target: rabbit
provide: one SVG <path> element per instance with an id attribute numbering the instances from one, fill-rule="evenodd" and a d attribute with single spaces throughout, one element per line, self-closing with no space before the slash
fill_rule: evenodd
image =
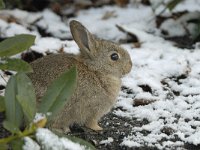
<path id="1" fill-rule="evenodd" d="M 65 105 L 63 111 L 62 109 L 51 123 L 50 121 L 49 127 L 53 129 L 57 129 L 63 132 L 69 132 L 69 126 L 75 123 L 79 124 L 96 131 L 103 130 L 98 124 L 99 119 L 110 111 L 113 106 L 116 102 L 117 97 L 121 87 L 121 77 L 129 73 L 132 67 L 132 62 L 130 56 L 126 50 L 125 50 L 117 44 L 113 42 L 97 38 L 93 35 L 79 22 L 75 20 L 71 20 L 69 24 L 73 39 L 74 39 L 80 49 L 80 53 L 77 55 L 63 53 L 57 54 L 48 55 L 42 58 L 38 59 L 31 63 L 34 72 L 28 75 L 32 81 L 33 84 L 36 90 L 36 95 L 38 100 L 43 96 L 46 90 L 48 85 L 55 79 L 64 72 L 69 69 L 75 64 L 77 68 L 77 86 L 74 92 L 72 97 Z"/>

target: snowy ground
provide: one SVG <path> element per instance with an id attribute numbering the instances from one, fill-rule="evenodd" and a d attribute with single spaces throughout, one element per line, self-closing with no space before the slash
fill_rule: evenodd
<path id="1" fill-rule="evenodd" d="M 165 40 L 161 37 L 160 30 L 155 27 L 155 14 L 150 7 L 132 4 L 123 9 L 116 6 L 108 6 L 101 8 L 92 8 L 87 10 L 83 10 L 78 13 L 77 17 L 68 19 L 62 21 L 60 17 L 55 14 L 51 11 L 47 9 L 40 13 L 34 13 L 22 12 L 18 10 L 9 11 L 10 14 L 23 21 L 22 25 L 14 23 L 8 23 L 0 19 L 0 26 L 1 34 L 6 37 L 21 33 L 29 33 L 37 35 L 37 39 L 35 45 L 30 49 L 44 54 L 51 53 L 56 53 L 62 50 L 66 52 L 78 52 L 78 48 L 74 41 L 68 40 L 59 40 L 62 39 L 70 39 L 71 37 L 69 30 L 68 23 L 70 19 L 75 19 L 81 22 L 93 33 L 100 37 L 114 41 L 118 41 L 127 38 L 125 34 L 116 28 L 116 24 L 121 26 L 127 31 L 136 35 L 141 43 L 141 47 L 137 48 L 132 44 L 121 44 L 130 53 L 133 63 L 133 67 L 130 74 L 123 78 L 123 85 L 126 89 L 120 92 L 115 108 L 122 108 L 116 109 L 112 113 L 118 116 L 130 119 L 135 119 L 139 121 L 148 120 L 145 125 L 133 127 L 131 132 L 124 136 L 123 140 L 119 145 L 130 147 L 141 147 L 145 146 L 160 149 L 176 147 L 182 147 L 186 143 L 194 145 L 200 145 L 200 57 L 200 49 L 198 44 L 194 45 L 194 49 L 182 49 L 175 47 L 173 43 Z M 173 12 L 192 9 L 200 10 L 200 3 L 196 0 L 192 0 L 179 5 Z M 184 30 L 180 30 L 180 25 L 173 28 L 172 29 L 169 24 L 162 27 L 169 30 L 171 34 L 183 34 Z M 55 37 L 41 37 L 40 33 L 37 31 L 36 26 L 42 28 L 51 35 Z M 112 137 L 109 137 L 101 143 L 113 143 Z M 138 105 L 135 103 L 139 102 L 148 102 L 148 104 Z M 106 19 L 105 14 L 112 12 L 110 17 Z M 1 84 L 6 85 L 2 79 Z M 7 12 L 0 12 L 1 13 L 9 13 Z"/>

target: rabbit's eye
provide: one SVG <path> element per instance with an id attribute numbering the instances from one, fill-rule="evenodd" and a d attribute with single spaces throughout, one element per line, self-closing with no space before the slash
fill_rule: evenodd
<path id="1" fill-rule="evenodd" d="M 119 55 L 116 53 L 112 53 L 114 54 L 110 54 L 112 55 L 110 56 L 113 61 L 117 61 L 119 59 Z"/>

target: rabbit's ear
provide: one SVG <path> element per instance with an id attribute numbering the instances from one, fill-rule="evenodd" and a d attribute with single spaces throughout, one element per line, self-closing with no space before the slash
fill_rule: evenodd
<path id="1" fill-rule="evenodd" d="M 78 45 L 82 54 L 85 55 L 89 56 L 91 58 L 92 56 L 93 51 L 94 53 L 95 47 L 95 40 L 93 36 L 80 22 L 73 20 L 70 23 L 70 29 L 73 37 L 75 41 Z"/>

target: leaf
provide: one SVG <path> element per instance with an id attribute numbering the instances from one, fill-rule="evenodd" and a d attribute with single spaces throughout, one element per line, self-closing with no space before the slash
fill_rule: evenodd
<path id="1" fill-rule="evenodd" d="M 10 70 L 20 72 L 24 72 L 28 73 L 26 72 L 31 72 L 33 71 L 30 65 L 24 61 L 20 59 L 13 59 L 7 58 L 2 60 L 4 61 L 2 62 L 0 62 L 0 69 L 3 70 Z"/>
<path id="2" fill-rule="evenodd" d="M 17 35 L 13 37 L 11 37 L 5 40 L 0 43 L 0 57 L 2 57 L 11 56 L 21 52 L 28 49 L 34 42 L 35 40 L 35 36 L 26 34 L 20 34 L 22 35 Z"/>
<path id="3" fill-rule="evenodd" d="M 3 0 L 0 0 L 0 9 L 1 9 L 5 8 L 5 4 L 4 4 Z"/>
<path id="4" fill-rule="evenodd" d="M 22 122 L 23 116 L 23 114 L 22 109 L 20 105 L 16 99 L 17 91 L 17 83 L 16 78 L 15 76 L 11 76 L 11 77 L 8 82 L 6 87 L 5 94 L 5 100 L 6 116 L 6 121 L 7 121 L 15 126 L 19 128 Z"/>
<path id="5" fill-rule="evenodd" d="M 167 3 L 166 7 L 171 11 L 173 10 L 176 6 L 177 5 L 184 0 L 171 0 L 171 1 Z"/>
<path id="6" fill-rule="evenodd" d="M 25 116 L 28 121 L 28 123 L 32 122 L 36 112 L 36 98 L 34 89 L 30 79 L 23 73 L 18 73 L 14 76 L 11 76 L 10 80 L 8 82 L 5 92 L 5 96 L 6 116 L 6 121 L 7 121 L 15 126 L 19 128 L 22 123 L 23 120 L 23 116 Z"/>
<path id="7" fill-rule="evenodd" d="M 45 126 L 47 122 L 47 118 L 45 116 L 44 118 L 36 122 L 34 120 L 34 123 L 35 127 L 40 128 L 46 127 Z"/>
<path id="8" fill-rule="evenodd" d="M 5 110 L 5 98 L 2 96 L 0 96 L 0 112 L 4 112 Z"/>
<path id="9" fill-rule="evenodd" d="M 73 93 L 75 89 L 76 85 L 76 67 L 74 67 L 69 70 L 70 71 L 65 72 L 58 78 L 48 87 L 47 91 L 41 101 L 41 103 L 39 107 L 39 112 L 45 113 L 50 112 L 52 112 L 51 118 L 52 117 L 63 108 L 66 103 L 66 100 L 69 100 Z"/>
<path id="10" fill-rule="evenodd" d="M 80 138 L 78 138 L 74 136 L 64 134 L 60 132 L 52 131 L 52 132 L 60 137 L 65 137 L 73 142 L 78 143 L 81 145 L 85 146 L 86 149 L 92 150 L 96 150 L 96 148 L 90 143 Z"/>
<path id="11" fill-rule="evenodd" d="M 8 145 L 4 143 L 0 143 L 0 150 L 8 150 Z"/>
<path id="12" fill-rule="evenodd" d="M 9 131 L 13 134 L 16 133 L 17 134 L 21 133 L 21 132 L 18 127 L 19 126 L 16 126 L 11 122 L 5 120 L 4 122 L 3 120 L 3 127 Z"/>
<path id="13" fill-rule="evenodd" d="M 74 137 L 76 136 L 65 135 L 65 137 L 66 137 L 70 140 L 76 143 L 80 143 L 78 144 L 85 146 L 86 149 L 91 150 L 96 150 L 96 148 L 90 143 L 80 138 Z"/>
<path id="14" fill-rule="evenodd" d="M 31 81 L 25 73 L 19 73 L 16 75 L 17 85 L 17 94 L 16 96 L 18 101 L 21 106 L 25 116 L 29 122 L 30 123 L 32 122 L 36 113 L 36 100 L 35 91 Z"/>
<path id="15" fill-rule="evenodd" d="M 197 26 L 196 30 L 196 34 L 194 35 L 193 36 L 194 41 L 196 42 L 200 41 L 200 23 L 198 23 Z"/>
<path id="16" fill-rule="evenodd" d="M 10 144 L 12 148 L 12 150 L 22 150 L 23 148 L 22 149 L 24 142 L 21 138 L 17 138 L 19 139 L 14 140 L 11 142 L 10 143 Z"/>

